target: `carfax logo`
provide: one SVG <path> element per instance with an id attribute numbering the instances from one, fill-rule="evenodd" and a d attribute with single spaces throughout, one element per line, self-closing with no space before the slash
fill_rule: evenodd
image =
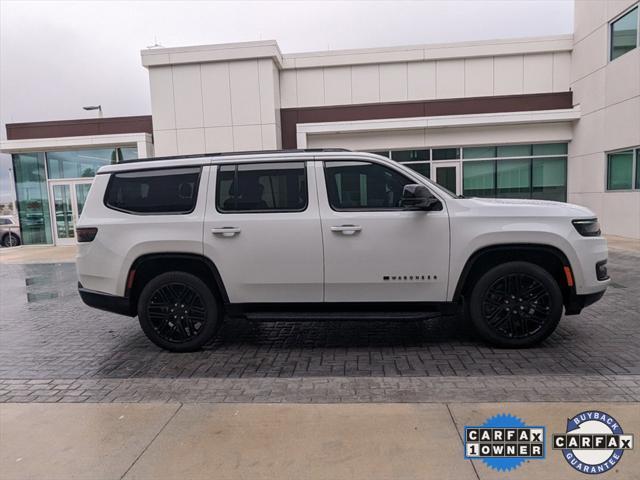
<path id="1" fill-rule="evenodd" d="M 553 449 L 561 449 L 565 459 L 573 468 L 583 473 L 592 474 L 604 473 L 612 469 L 620 460 L 625 450 L 633 449 L 633 435 L 624 433 L 621 426 L 612 416 L 600 411 L 585 411 L 567 420 L 566 434 L 553 434 Z"/>
<path id="2" fill-rule="evenodd" d="M 501 414 L 487 419 L 482 426 L 465 426 L 465 459 L 480 459 L 488 466 L 499 471 L 508 471 L 518 468 L 525 460 L 534 459 L 540 460 L 545 458 L 545 426 L 528 426 L 520 419 L 509 414 Z"/>

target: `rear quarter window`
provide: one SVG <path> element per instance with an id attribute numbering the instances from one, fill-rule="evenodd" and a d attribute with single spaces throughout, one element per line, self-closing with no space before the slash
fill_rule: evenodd
<path id="1" fill-rule="evenodd" d="M 181 168 L 118 173 L 112 174 L 107 187 L 104 200 L 105 205 L 109 208 L 127 213 L 144 214 L 184 214 L 192 212 L 195 208 L 201 172 L 201 168 Z"/>

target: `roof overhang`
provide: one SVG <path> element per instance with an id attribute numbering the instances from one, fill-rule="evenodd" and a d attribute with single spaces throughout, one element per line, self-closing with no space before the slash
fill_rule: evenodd
<path id="1" fill-rule="evenodd" d="M 459 127 L 478 127 L 518 125 L 571 122 L 579 120 L 580 116 L 580 106 L 574 106 L 574 108 L 534 111 L 511 112 L 434 116 L 403 118 L 379 119 L 358 121 L 309 123 L 300 123 L 296 125 L 297 143 L 299 148 L 307 148 L 307 136 L 328 134 L 374 132 L 401 130 L 454 128 Z"/>
<path id="2" fill-rule="evenodd" d="M 282 68 L 282 55 L 276 40 L 208 45 L 168 48 L 151 48 L 141 51 L 142 65 L 147 68 L 160 66 L 228 61 L 248 59 L 271 58 L 279 68 Z"/>
<path id="3" fill-rule="evenodd" d="M 0 142 L 0 152 L 5 153 L 19 153 L 77 149 L 86 148 L 96 148 L 110 146 L 140 146 L 139 144 L 152 144 L 152 135 L 146 132 L 136 133 L 84 136 L 43 138 L 29 139 L 8 140 Z M 146 146 L 145 151 L 139 153 L 146 153 Z"/>

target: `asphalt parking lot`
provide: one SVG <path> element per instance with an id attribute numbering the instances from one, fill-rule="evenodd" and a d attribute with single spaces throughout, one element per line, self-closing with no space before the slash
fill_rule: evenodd
<path id="1" fill-rule="evenodd" d="M 540 347 L 523 350 L 492 349 L 475 340 L 457 318 L 437 316 L 422 322 L 322 322 L 226 323 L 216 341 L 202 351 L 188 354 L 170 354 L 152 345 L 141 332 L 137 320 L 87 308 L 77 295 L 74 263 L 13 265 L 1 265 L 0 344 L 0 402 L 104 402 L 137 401 L 251 402 L 423 402 L 460 401 L 640 401 L 640 252 L 618 250 L 610 253 L 610 270 L 613 282 L 602 301 L 577 316 L 563 318 L 557 331 Z"/>

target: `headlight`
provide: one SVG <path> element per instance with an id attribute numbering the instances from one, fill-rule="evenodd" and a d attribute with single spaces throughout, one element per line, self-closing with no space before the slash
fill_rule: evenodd
<path id="1" fill-rule="evenodd" d="M 587 219 L 573 220 L 572 223 L 580 235 L 588 237 L 593 237 L 601 235 L 601 231 L 599 223 L 596 217 L 591 219 Z"/>

